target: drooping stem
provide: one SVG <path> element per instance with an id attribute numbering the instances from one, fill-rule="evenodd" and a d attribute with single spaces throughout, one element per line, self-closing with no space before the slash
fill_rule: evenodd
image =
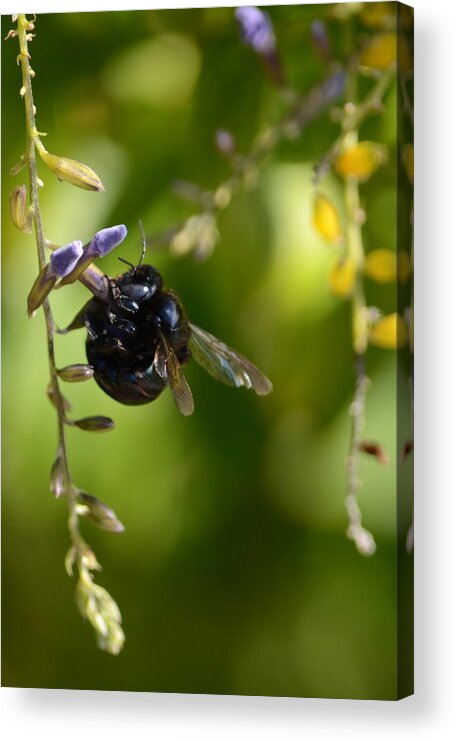
<path id="1" fill-rule="evenodd" d="M 341 133 L 337 138 L 316 167 L 314 180 L 316 185 L 340 153 L 343 148 L 347 145 L 347 140 L 353 135 L 357 135 L 359 129 L 363 122 L 372 114 L 379 111 L 382 105 L 382 101 L 394 78 L 395 72 L 393 66 L 382 73 L 371 90 L 361 103 L 355 104 L 351 97 L 347 97 L 350 105 L 345 108 L 341 126 Z M 355 73 L 351 72 L 348 77 L 348 90 L 355 88 Z"/>
<path id="2" fill-rule="evenodd" d="M 257 181 L 258 170 L 281 140 L 298 138 L 302 135 L 307 125 L 339 100 L 343 93 L 346 79 L 346 70 L 338 64 L 325 79 L 306 94 L 288 96 L 286 110 L 282 117 L 274 124 L 262 131 L 254 138 L 250 150 L 244 154 L 230 152 L 230 172 L 227 178 L 221 182 L 212 191 L 203 191 L 192 184 L 184 183 L 179 184 L 177 191 L 182 195 L 190 198 L 200 205 L 201 213 L 158 234 L 147 237 L 147 246 L 170 245 L 172 250 L 177 253 L 189 252 L 196 245 L 195 253 L 200 259 L 208 256 L 216 241 L 216 221 L 218 214 L 228 207 L 233 197 L 246 188 L 254 187 Z M 198 239 L 196 233 L 201 237 L 200 241 L 205 247 L 197 249 Z"/>
<path id="3" fill-rule="evenodd" d="M 366 397 L 370 382 L 365 372 L 364 357 L 359 355 L 356 362 L 356 386 L 353 400 L 350 407 L 351 423 L 351 430 L 348 456 L 346 462 L 346 493 L 345 504 L 348 521 L 347 536 L 353 540 L 359 552 L 366 556 L 372 555 L 377 548 L 372 534 L 362 526 L 362 514 L 358 503 L 357 496 L 360 486 L 359 472 L 360 460 L 360 448 L 365 418 L 365 407 Z"/>
<path id="4" fill-rule="evenodd" d="M 368 309 L 366 303 L 363 275 L 365 255 L 362 234 L 362 225 L 365 217 L 361 204 L 358 178 L 350 175 L 345 182 L 345 197 L 347 217 L 347 253 L 355 266 L 356 274 L 352 297 L 352 340 L 356 361 L 355 365 L 356 381 L 354 397 L 350 407 L 351 423 L 350 443 L 346 463 L 346 489 L 345 506 L 348 519 L 347 536 L 353 540 L 359 552 L 367 556 L 373 554 L 377 548 L 372 534 L 362 526 L 362 516 L 357 497 L 360 486 L 359 472 L 360 464 L 360 450 L 361 438 L 364 425 L 366 397 L 370 382 L 366 374 L 365 355 L 368 343 Z M 354 72 L 348 78 L 348 101 L 346 115 L 351 122 L 350 107 L 355 105 L 357 94 L 357 80 Z M 344 146 L 353 147 L 358 143 L 358 124 L 343 135 Z M 342 128 L 345 132 L 349 125 L 343 122 Z"/>
<path id="5" fill-rule="evenodd" d="M 25 157 L 29 178 L 31 206 L 33 210 L 34 227 L 37 249 L 39 269 L 43 268 L 46 262 L 45 251 L 45 240 L 41 214 L 39 194 L 40 181 L 37 170 L 36 151 L 36 144 L 39 138 L 35 119 L 36 111 L 33 100 L 32 79 L 34 73 L 31 67 L 28 47 L 30 24 L 25 14 L 18 14 L 17 31 L 20 49 L 18 60 L 22 73 L 22 83 L 21 94 L 24 99 L 26 127 L 26 153 Z M 77 554 L 78 564 L 81 560 L 86 545 L 80 533 L 77 507 L 76 491 L 71 479 L 67 453 L 65 429 L 65 402 L 60 389 L 55 359 L 54 338 L 55 326 L 49 302 L 46 298 L 43 304 L 46 332 L 50 378 L 49 393 L 57 413 L 58 443 L 58 453 L 60 474 L 62 481 L 62 489 L 67 499 L 69 512 L 68 525 L 72 544 Z"/>

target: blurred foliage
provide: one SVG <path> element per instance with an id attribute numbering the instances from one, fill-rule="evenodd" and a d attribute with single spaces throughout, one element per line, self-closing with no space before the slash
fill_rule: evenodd
<path id="1" fill-rule="evenodd" d="M 372 348 L 367 357 L 373 382 L 368 401 L 366 436 L 380 439 L 392 456 L 389 468 L 365 456 L 360 497 L 365 523 L 375 534 L 379 551 L 370 559 L 362 558 L 345 536 L 344 486 L 353 368 L 348 304 L 330 294 L 328 280 L 335 253 L 314 231 L 311 216 L 311 168 L 335 139 L 338 127 L 327 114 L 311 124 L 299 140 L 282 143 L 263 168 L 257 190 L 240 194 L 220 218 L 220 242 L 206 263 L 174 258 L 159 248 L 150 258 L 181 297 L 192 319 L 249 356 L 274 382 L 274 392 L 266 399 L 218 385 L 193 363 L 186 372 L 195 396 L 196 413 L 187 420 L 178 414 L 168 390 L 149 407 L 124 408 L 103 394 L 94 382 L 71 386 L 68 393 L 78 417 L 99 413 L 116 419 L 116 430 L 102 436 L 69 430 L 69 451 L 74 481 L 114 508 L 127 529 L 121 536 L 100 532 L 89 523 L 83 525 L 107 572 L 99 578 L 121 605 L 128 643 L 116 659 L 97 650 L 89 626 L 82 624 L 73 604 L 73 585 L 64 572 L 63 556 L 68 546 L 65 502 L 52 500 L 47 482 L 56 444 L 55 415 L 45 395 L 48 373 L 42 316 L 27 320 L 26 298 L 37 271 L 33 237 L 16 232 L 8 216 L 8 194 L 21 180 L 8 175 L 23 150 L 25 134 L 15 41 L 2 43 L 3 311 L 3 685 L 17 686 L 213 693 L 392 698 L 396 692 L 396 614 L 395 353 Z M 99 264 L 109 274 L 121 273 L 117 254 L 135 262 L 141 253 L 137 218 L 142 218 L 148 234 L 163 230 L 191 212 L 192 207 L 171 193 L 172 181 L 183 178 L 211 188 L 228 174 L 228 165 L 214 147 L 214 131 L 229 128 L 244 151 L 257 131 L 278 117 L 284 106 L 254 53 L 240 42 L 232 8 L 215 9 L 74 13 L 39 16 L 32 50 L 38 127 L 48 132 L 46 147 L 93 166 L 107 188 L 105 193 L 80 192 L 43 171 L 42 209 L 46 236 L 54 242 L 87 241 L 95 231 L 112 224 L 127 223 L 129 240 Z M 384 114 L 367 120 L 361 137 L 388 146 L 389 160 L 361 190 L 369 209 L 364 232 L 366 249 L 396 248 L 395 90 L 386 95 Z M 331 6 L 271 7 L 270 12 L 288 76 L 293 88 L 304 92 L 326 74 L 310 43 L 310 24 Z M 53 295 L 54 316 L 63 327 L 88 298 L 83 285 L 72 285 Z M 85 361 L 83 331 L 56 340 L 59 366 Z M 368 301 L 395 312 L 395 285 L 368 283 Z M 336 51 L 343 48 L 343 23 L 330 18 L 328 26 Z M 323 186 L 338 205 L 342 203 L 339 181 L 330 175 Z M 369 29 L 357 21 L 359 39 Z M 4 17 L 2 37 L 11 23 Z"/>

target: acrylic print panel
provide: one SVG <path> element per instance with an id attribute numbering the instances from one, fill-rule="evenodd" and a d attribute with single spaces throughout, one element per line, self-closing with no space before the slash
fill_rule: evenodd
<path id="1" fill-rule="evenodd" d="M 53 14 L 2 18 L 3 106 L 3 583 L 3 684 L 9 686 L 195 693 L 395 699 L 412 693 L 412 179 L 413 141 L 412 10 L 398 3 L 337 4 Z"/>

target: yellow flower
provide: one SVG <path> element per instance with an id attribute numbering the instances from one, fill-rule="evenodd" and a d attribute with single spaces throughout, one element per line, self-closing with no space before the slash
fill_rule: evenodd
<path id="1" fill-rule="evenodd" d="M 369 278 L 379 283 L 389 283 L 396 280 L 397 270 L 397 256 L 395 252 L 389 249 L 380 248 L 372 251 L 365 257 L 364 272 Z"/>
<path id="2" fill-rule="evenodd" d="M 348 148 L 341 153 L 336 160 L 335 167 L 338 173 L 344 177 L 355 177 L 363 181 L 367 180 L 377 169 L 381 165 L 385 162 L 387 155 L 385 148 L 381 145 L 370 141 L 362 141 Z"/>
<path id="3" fill-rule="evenodd" d="M 329 198 L 320 192 L 316 192 L 314 196 L 312 217 L 313 221 L 313 225 L 317 232 L 325 239 L 331 242 L 338 243 L 342 240 L 342 232 L 341 225 L 337 209 Z"/>
<path id="4" fill-rule="evenodd" d="M 412 272 L 412 268 L 411 263 L 410 256 L 407 250 L 402 249 L 398 251 L 397 260 L 397 266 L 398 278 L 401 283 L 405 283 L 409 278 Z"/>
<path id="5" fill-rule="evenodd" d="M 414 148 L 413 144 L 407 144 L 403 146 L 402 154 L 402 158 L 405 169 L 409 179 L 410 183 L 413 184 L 414 180 Z"/>
<path id="6" fill-rule="evenodd" d="M 355 284 L 356 272 L 356 266 L 352 258 L 348 257 L 344 257 L 337 261 L 330 271 L 329 278 L 330 291 L 337 296 L 344 298 L 349 297 Z"/>
<path id="7" fill-rule="evenodd" d="M 372 37 L 367 45 L 363 50 L 360 56 L 360 60 L 361 64 L 367 67 L 377 69 L 387 69 L 392 63 L 396 62 L 397 54 L 397 38 L 396 33 L 383 33 Z"/>
<path id="8" fill-rule="evenodd" d="M 370 342 L 379 347 L 386 349 L 402 348 L 408 343 L 408 330 L 407 325 L 403 317 L 396 313 L 382 317 L 372 328 L 370 332 Z"/>

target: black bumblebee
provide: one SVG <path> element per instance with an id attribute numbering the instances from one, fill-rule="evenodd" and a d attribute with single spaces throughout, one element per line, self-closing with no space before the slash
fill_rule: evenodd
<path id="1" fill-rule="evenodd" d="M 143 252 L 139 264 L 113 279 L 106 276 L 106 295 L 102 298 L 95 296 L 85 305 L 66 329 L 68 331 L 85 326 L 87 330 L 86 352 L 89 364 L 93 367 L 95 380 L 108 395 L 125 405 L 138 405 L 151 402 L 169 385 L 179 410 L 184 415 L 192 414 L 194 407 L 192 394 L 181 368 L 192 356 L 214 378 L 228 385 L 252 389 L 261 396 L 271 392 L 272 384 L 249 360 L 204 330 L 189 321 L 181 301 L 174 291 L 164 289 L 161 275 L 152 265 L 142 264 Z"/>

